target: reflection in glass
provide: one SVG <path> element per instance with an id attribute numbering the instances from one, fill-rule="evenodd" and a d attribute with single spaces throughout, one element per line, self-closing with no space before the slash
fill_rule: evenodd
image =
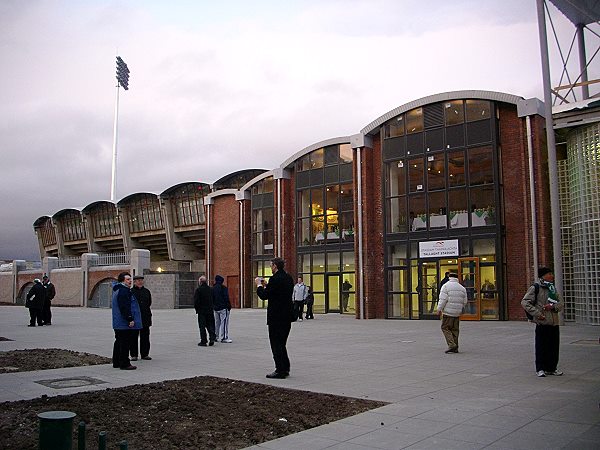
<path id="1" fill-rule="evenodd" d="M 311 153 L 310 154 L 310 159 L 311 169 L 321 168 L 323 167 L 324 159 L 324 149 L 322 148 L 316 150 Z"/>
<path id="2" fill-rule="evenodd" d="M 473 148 L 469 149 L 469 176 L 471 185 L 492 184 L 494 180 L 493 171 L 493 167 L 492 150 L 490 146 L 485 146 L 487 147 Z"/>
<path id="3" fill-rule="evenodd" d="M 342 163 L 351 163 L 353 160 L 353 153 L 352 148 L 350 144 L 341 144 L 339 147 L 341 164 Z"/>
<path id="4" fill-rule="evenodd" d="M 488 186 L 474 187 L 470 189 L 471 200 L 472 226 L 479 226 L 492 225 L 496 223 L 495 202 L 494 188 L 493 185 L 486 185 Z"/>
<path id="5" fill-rule="evenodd" d="M 404 195 L 406 192 L 406 168 L 403 160 L 395 161 L 389 164 L 388 165 L 388 172 L 387 195 L 390 196 Z"/>
<path id="6" fill-rule="evenodd" d="M 457 189 L 448 190 L 448 204 L 450 228 L 464 228 L 468 227 L 468 217 L 467 200 L 466 189 L 462 188 Z"/>
<path id="7" fill-rule="evenodd" d="M 443 153 L 437 153 L 439 154 L 427 156 L 427 176 L 428 184 L 427 189 L 430 191 L 436 190 L 445 189 L 446 185 L 445 180 L 445 159 Z"/>
<path id="8" fill-rule="evenodd" d="M 384 127 L 384 138 L 390 138 L 392 137 L 403 136 L 405 132 L 404 127 L 404 116 L 400 115 L 387 123 Z"/>
<path id="9" fill-rule="evenodd" d="M 407 134 L 416 133 L 422 131 L 424 127 L 423 122 L 423 108 L 417 108 L 410 111 L 405 114 L 406 120 L 406 130 Z"/>
<path id="10" fill-rule="evenodd" d="M 411 159 L 408 161 L 409 165 L 409 192 L 419 192 L 425 190 L 424 183 L 424 165 L 423 158 L 422 157 Z"/>
<path id="11" fill-rule="evenodd" d="M 408 227 L 407 223 L 406 204 L 406 196 L 396 197 L 388 199 L 388 210 L 389 212 L 387 216 L 388 220 L 387 225 L 387 229 L 389 233 L 406 232 Z"/>
<path id="12" fill-rule="evenodd" d="M 464 122 L 464 108 L 462 100 L 455 100 L 444 104 L 445 116 L 445 122 L 446 126 L 452 125 L 456 125 Z"/>
<path id="13" fill-rule="evenodd" d="M 450 187 L 455 186 L 461 186 L 465 185 L 465 162 L 464 151 L 457 151 L 447 153 L 448 165 L 448 182 Z"/>
<path id="14" fill-rule="evenodd" d="M 485 119 L 489 119 L 491 115 L 490 110 L 491 112 L 490 102 L 482 100 L 466 100 L 466 116 L 467 122 L 470 122 Z"/>
<path id="15" fill-rule="evenodd" d="M 415 194 L 409 196 L 409 219 L 411 223 L 411 230 L 413 231 L 426 230 L 427 214 L 425 196 L 425 194 Z"/>
<path id="16" fill-rule="evenodd" d="M 429 225 L 430 229 L 442 229 L 447 228 L 446 205 L 445 192 L 443 191 L 441 192 L 434 192 L 429 194 Z"/>

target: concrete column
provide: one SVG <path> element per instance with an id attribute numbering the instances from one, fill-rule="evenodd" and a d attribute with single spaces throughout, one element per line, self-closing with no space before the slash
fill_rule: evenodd
<path id="1" fill-rule="evenodd" d="M 46 274 L 49 278 L 52 270 L 58 269 L 58 258 L 56 257 L 44 257 L 42 261 L 42 270 L 43 274 Z"/>
<path id="2" fill-rule="evenodd" d="M 89 282 L 89 271 L 90 267 L 95 267 L 98 259 L 98 254 L 92 253 L 84 253 L 81 257 L 81 269 L 83 282 L 82 297 L 81 306 L 87 307 Z"/>
<path id="3" fill-rule="evenodd" d="M 150 262 L 151 264 L 150 255 L 150 251 L 145 249 L 132 249 L 130 257 L 131 276 L 139 275 L 143 275 L 145 270 L 150 270 Z"/>
<path id="4" fill-rule="evenodd" d="M 26 269 L 26 260 L 14 260 L 12 268 L 12 295 L 13 303 L 16 303 L 18 292 L 18 272 Z"/>

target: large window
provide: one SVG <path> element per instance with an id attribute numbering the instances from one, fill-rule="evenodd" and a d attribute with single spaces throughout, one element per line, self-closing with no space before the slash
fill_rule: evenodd
<path id="1" fill-rule="evenodd" d="M 94 237 L 99 238 L 118 236 L 121 234 L 121 229 L 120 222 L 117 215 L 116 207 L 111 203 L 104 203 L 95 207 L 90 213 L 91 220 L 93 228 Z"/>
<path id="2" fill-rule="evenodd" d="M 209 191 L 208 185 L 204 185 L 193 183 L 179 187 L 172 195 L 175 212 L 174 217 L 175 226 L 177 227 L 204 224 L 205 220 L 203 198 Z"/>
<path id="3" fill-rule="evenodd" d="M 274 242 L 275 238 L 274 227 L 274 216 L 273 177 L 267 177 L 254 185 L 251 190 L 252 208 L 252 255 L 274 255 Z"/>
<path id="4" fill-rule="evenodd" d="M 69 242 L 81 240 L 86 240 L 86 235 L 85 230 L 81 214 L 78 212 L 72 211 L 74 212 L 67 212 L 59 219 L 61 224 L 63 238 L 65 242 Z"/>
<path id="5" fill-rule="evenodd" d="M 134 233 L 139 232 L 159 230 L 163 228 L 162 215 L 161 209 L 158 198 L 154 195 L 148 194 L 141 194 L 130 201 L 128 206 L 130 231 Z"/>

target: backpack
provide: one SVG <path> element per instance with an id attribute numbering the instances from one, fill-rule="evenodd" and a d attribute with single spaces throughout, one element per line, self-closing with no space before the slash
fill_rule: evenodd
<path id="1" fill-rule="evenodd" d="M 533 305 L 536 305 L 537 303 L 537 299 L 539 291 L 539 283 L 535 282 L 537 283 L 534 283 L 535 296 L 534 298 Z M 526 309 L 525 311 L 528 321 L 533 321 L 534 318 L 533 317 Z"/>

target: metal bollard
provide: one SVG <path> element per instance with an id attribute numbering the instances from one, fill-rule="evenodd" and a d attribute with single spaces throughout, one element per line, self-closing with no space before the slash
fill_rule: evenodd
<path id="1" fill-rule="evenodd" d="M 86 450 L 85 434 L 86 430 L 86 426 L 84 421 L 81 421 L 78 425 L 78 450 Z"/>
<path id="2" fill-rule="evenodd" d="M 73 438 L 73 419 L 77 414 L 67 411 L 46 411 L 38 414 L 39 422 L 39 450 L 71 450 Z"/>
<path id="3" fill-rule="evenodd" d="M 106 450 L 107 446 L 107 432 L 105 431 L 101 431 L 100 433 L 99 431 L 98 441 L 99 445 L 98 449 L 101 450 Z"/>
<path id="4" fill-rule="evenodd" d="M 127 441 L 121 441 L 119 445 L 119 450 L 128 450 L 128 445 Z"/>

